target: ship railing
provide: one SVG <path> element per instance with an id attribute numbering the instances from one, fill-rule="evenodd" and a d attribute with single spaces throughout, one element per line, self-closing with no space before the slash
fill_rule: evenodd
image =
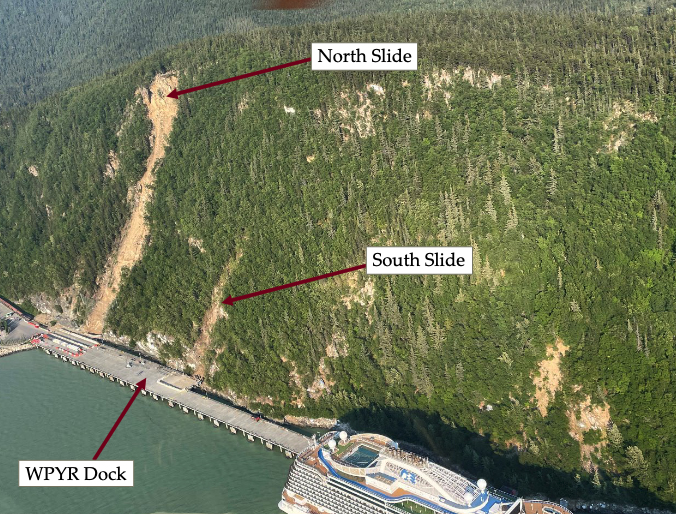
<path id="1" fill-rule="evenodd" d="M 463 498 L 465 493 L 471 488 L 472 489 L 473 499 L 479 496 L 480 492 L 470 481 L 463 477 L 434 463 L 430 463 L 429 467 L 427 470 L 428 475 L 439 483 L 443 489 L 455 495 L 460 498 Z"/>
<path id="2" fill-rule="evenodd" d="M 427 500 L 419 495 L 411 494 L 402 495 L 395 500 L 391 497 L 383 493 L 374 490 L 361 483 L 346 478 L 337 473 L 325 459 L 320 450 L 319 456 L 320 460 L 326 465 L 330 474 L 330 478 L 349 485 L 351 488 L 359 490 L 373 496 L 380 498 L 390 505 L 394 501 L 401 502 L 399 501 L 410 500 L 434 511 L 444 514 L 453 514 L 453 511 L 447 509 Z"/>
<path id="3" fill-rule="evenodd" d="M 395 460 L 405 463 L 409 465 L 413 465 L 421 469 L 426 470 L 429 464 L 429 459 L 407 451 L 396 448 L 386 447 L 380 451 L 381 454 Z"/>
<path id="4" fill-rule="evenodd" d="M 473 497 L 473 501 L 479 496 L 480 492 L 472 483 L 463 477 L 447 469 L 430 462 L 427 468 L 421 469 L 416 481 L 415 486 L 421 493 L 425 493 L 435 498 L 439 495 L 439 487 L 444 491 L 444 495 L 462 501 L 466 492 L 471 490 Z M 411 469 L 410 463 L 403 463 L 403 468 L 401 459 L 392 459 L 387 464 L 388 470 L 398 476 L 402 469 Z M 431 481 L 435 483 L 428 483 Z"/>
<path id="5" fill-rule="evenodd" d="M 321 436 L 318 441 L 318 444 L 321 445 L 325 443 L 329 440 L 335 437 L 335 432 L 330 431 Z"/>
<path id="6" fill-rule="evenodd" d="M 361 477 L 366 477 L 367 471 L 373 471 L 373 469 L 367 468 L 362 468 L 355 466 L 350 465 L 341 461 L 340 461 L 331 458 L 331 462 L 334 468 L 345 473 Z"/>
<path id="7" fill-rule="evenodd" d="M 310 471 L 318 475 L 323 479 L 324 475 L 318 470 L 314 467 L 310 465 L 306 464 L 302 462 L 298 459 L 297 458 L 294 462 L 294 463 L 303 469 L 309 470 Z"/>

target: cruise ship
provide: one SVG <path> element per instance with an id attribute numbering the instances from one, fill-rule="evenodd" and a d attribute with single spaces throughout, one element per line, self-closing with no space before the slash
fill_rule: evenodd
<path id="1" fill-rule="evenodd" d="M 423 456 L 400 449 L 397 443 L 385 436 L 374 434 L 362 434 L 350 436 L 345 432 L 329 432 L 317 440 L 298 456 L 292 465 L 278 507 L 287 514 L 564 514 L 572 514 L 569 510 L 555 503 L 511 497 L 505 493 L 489 488 L 485 480 L 472 481 L 433 462 Z"/>

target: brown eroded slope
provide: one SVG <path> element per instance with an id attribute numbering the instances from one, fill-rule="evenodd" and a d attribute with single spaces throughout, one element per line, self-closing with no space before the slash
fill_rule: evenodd
<path id="1" fill-rule="evenodd" d="M 539 374 L 532 379 L 536 389 L 535 397 L 538 409 L 543 417 L 546 417 L 549 404 L 553 399 L 555 394 L 559 389 L 562 380 L 562 376 L 560 366 L 562 358 L 570 348 L 564 344 L 563 340 L 557 337 L 555 346 L 548 346 L 547 351 L 547 358 L 541 361 L 539 365 Z"/>
<path id="2" fill-rule="evenodd" d="M 151 153 L 148 159 L 145 173 L 130 193 L 133 194 L 133 205 L 131 215 L 123 230 L 117 247 L 110 256 L 105 272 L 98 280 L 99 289 L 96 297 L 96 301 L 84 328 L 91 333 L 102 333 L 106 315 L 117 294 L 121 280 L 122 270 L 126 268 L 132 268 L 142 256 L 148 231 L 144 218 L 146 207 L 152 196 L 150 187 L 154 181 L 153 169 L 158 161 L 164 157 L 165 149 L 178 109 L 178 102 L 165 96 L 179 85 L 177 78 L 172 74 L 157 75 L 148 89 L 143 89 L 138 92 L 148 110 L 148 116 L 152 123 L 151 146 Z"/>
<path id="3" fill-rule="evenodd" d="M 224 288 L 235 267 L 243 255 L 243 248 L 237 247 L 235 258 L 230 260 L 223 271 L 219 281 L 213 289 L 210 307 L 206 311 L 202 320 L 199 337 L 192 348 L 186 354 L 185 363 L 193 367 L 195 375 L 202 377 L 207 377 L 209 371 L 206 366 L 205 355 L 211 344 L 211 332 L 220 317 L 227 317 L 222 302 L 224 298 Z"/>
<path id="4" fill-rule="evenodd" d="M 583 468 L 588 472 L 592 472 L 594 467 L 593 455 L 597 459 L 601 458 L 600 449 L 607 444 L 607 430 L 611 421 L 609 404 L 604 401 L 603 405 L 592 405 L 591 397 L 588 394 L 585 400 L 577 405 L 571 405 L 566 414 L 569 420 L 570 436 L 579 442 L 580 446 L 580 460 Z M 602 434 L 600 442 L 592 444 L 585 444 L 584 439 L 584 434 L 591 430 L 599 430 Z"/>

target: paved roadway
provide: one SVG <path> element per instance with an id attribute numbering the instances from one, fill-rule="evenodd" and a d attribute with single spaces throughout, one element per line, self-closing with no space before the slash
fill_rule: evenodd
<path id="1" fill-rule="evenodd" d="M 36 328 L 31 325 L 17 314 L 13 314 L 10 327 L 10 334 L 5 334 L 4 332 L 0 332 L 0 344 L 22 342 L 28 341 L 29 340 L 36 335 L 43 332 L 43 330 Z M 6 314 L 13 312 L 1 303 L 0 304 L 0 318 L 4 318 Z"/>
<path id="2" fill-rule="evenodd" d="M 95 346 L 86 350 L 83 354 L 76 356 L 59 350 L 59 341 L 53 338 L 50 333 L 48 338 L 39 345 L 60 354 L 130 384 L 135 384 L 145 378 L 147 391 L 195 412 L 211 418 L 258 438 L 261 438 L 296 454 L 301 452 L 311 443 L 307 437 L 274 423 L 263 420 L 255 421 L 248 412 L 227 405 L 187 389 L 169 385 L 168 381 L 190 387 L 196 383 L 193 379 L 181 373 L 105 345 Z"/>

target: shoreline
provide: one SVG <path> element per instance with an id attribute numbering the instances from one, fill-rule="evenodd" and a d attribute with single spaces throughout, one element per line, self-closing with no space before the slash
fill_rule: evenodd
<path id="1" fill-rule="evenodd" d="M 35 349 L 35 347 L 29 342 L 25 343 L 22 343 L 10 346 L 0 346 L 0 358 L 21 352 Z"/>
<path id="2" fill-rule="evenodd" d="M 94 344 L 76 354 L 63 347 L 64 341 L 57 338 L 49 338 L 41 341 L 38 346 L 50 355 L 79 368 L 133 390 L 138 387 L 138 381 L 141 376 L 149 381 L 142 391 L 143 395 L 175 407 L 187 414 L 193 414 L 198 420 L 208 420 L 216 426 L 225 426 L 231 433 L 243 435 L 250 441 L 258 440 L 270 450 L 277 448 L 290 458 L 303 450 L 309 442 L 309 438 L 295 430 L 264 419 L 256 418 L 252 413 L 206 396 L 194 389 L 196 381 L 184 373 L 153 362 L 134 357 L 128 352 L 100 343 Z"/>
<path id="3" fill-rule="evenodd" d="M 566 501 L 568 508 L 576 512 L 587 512 L 591 514 L 673 514 L 676 511 L 661 509 L 663 508 L 640 507 L 630 504 L 616 504 L 597 500 L 574 498 L 561 498 Z M 12 352 L 3 354 L 2 351 L 7 348 L 0 348 L 0 355 L 8 355 L 38 348 L 28 343 L 29 348 L 25 348 L 27 344 L 17 345 L 12 348 Z M 535 494 L 534 498 L 538 498 L 545 499 L 542 495 Z M 420 447 L 415 445 L 415 451 L 420 451 Z M 18 346 L 25 347 L 17 350 Z M 64 360 L 60 357 L 59 360 Z"/>
<path id="4" fill-rule="evenodd" d="M 676 514 L 676 511 L 667 510 L 657 507 L 641 507 L 631 504 L 622 505 L 598 500 L 574 498 L 565 498 L 567 505 L 571 508 L 597 514 Z M 274 417 L 266 418 L 272 423 L 291 431 L 308 436 L 311 429 L 330 429 L 341 423 L 337 420 L 328 418 L 315 418 L 286 414 L 281 419 Z M 163 364 L 154 356 L 137 348 L 131 348 L 119 342 L 113 342 L 101 335 L 97 337 L 82 334 L 76 329 L 69 329 L 82 337 L 91 340 L 118 352 L 131 356 L 147 360 L 174 373 L 188 377 L 184 372 Z M 241 402 L 220 391 L 214 390 L 204 384 L 200 384 L 193 388 L 195 393 L 202 395 L 210 400 L 246 413 L 253 417 L 253 412 L 247 402 Z M 40 347 L 27 342 L 17 344 L 0 346 L 0 358 Z M 133 386 L 128 382 L 122 382 L 119 377 L 111 377 L 109 373 L 104 373 L 105 377 L 118 382 L 122 385 Z M 254 437 L 260 437 L 238 427 L 242 434 L 252 442 Z M 186 413 L 186 406 L 174 400 L 168 402 L 173 408 L 173 403 Z M 61 359 L 76 364 L 72 355 L 59 355 Z M 443 462 L 450 469 L 458 468 L 451 463 Z M 424 450 L 416 445 L 409 445 L 419 451 Z M 51 332 L 50 328 L 44 327 L 47 333 Z M 228 422 L 221 421 L 229 429 Z M 543 496 L 535 494 L 535 498 Z M 286 454 L 290 459 L 292 455 Z M 168 399 L 162 396 L 162 400 Z M 52 354 L 57 357 L 56 352 Z M 207 414 L 206 418 L 211 419 Z"/>

